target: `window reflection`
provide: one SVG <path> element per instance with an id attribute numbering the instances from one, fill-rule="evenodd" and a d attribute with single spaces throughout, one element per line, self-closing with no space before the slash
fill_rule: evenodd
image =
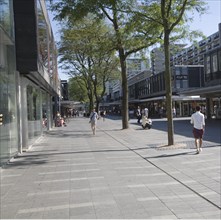
<path id="1" fill-rule="evenodd" d="M 213 72 L 217 72 L 218 70 L 218 65 L 217 54 L 213 54 L 212 57 L 212 70 Z"/>
<path id="2" fill-rule="evenodd" d="M 18 138 L 17 108 L 16 89 L 16 85 L 15 48 L 13 43 L 14 41 L 13 29 L 14 27 L 12 22 L 13 16 L 11 4 L 12 4 L 12 0 L 0 0 L 0 114 L 1 118 L 0 129 L 0 164 L 6 162 L 11 156 L 17 152 Z"/>
<path id="3" fill-rule="evenodd" d="M 10 0 L 0 0 L 0 28 L 2 27 L 5 31 L 5 33 L 6 31 L 8 35 L 12 37 L 13 35 L 12 22 L 12 16 L 10 14 L 10 10 L 12 1 Z"/>
<path id="4" fill-rule="evenodd" d="M 219 51 L 218 52 L 218 59 L 219 61 L 218 60 L 219 64 L 219 71 L 221 71 L 221 50 Z"/>
<path id="5" fill-rule="evenodd" d="M 39 52 L 39 57 L 40 61 L 44 67 L 48 69 L 49 68 L 48 57 L 48 36 L 47 29 L 48 29 L 46 21 L 42 10 L 40 2 L 38 1 L 37 7 L 38 17 L 38 34 Z"/>

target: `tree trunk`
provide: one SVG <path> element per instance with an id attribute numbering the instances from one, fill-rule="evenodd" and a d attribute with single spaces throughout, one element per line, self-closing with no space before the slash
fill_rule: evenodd
<path id="1" fill-rule="evenodd" d="M 96 109 L 97 113 L 99 113 L 99 109 L 100 101 L 98 99 L 96 102 Z"/>
<path id="2" fill-rule="evenodd" d="M 166 109 L 168 124 L 168 146 L 173 145 L 174 145 L 174 129 L 172 111 L 172 91 L 171 80 L 170 61 L 170 51 L 169 36 L 169 32 L 168 34 L 165 30 L 164 44 L 165 56 L 165 75 L 166 99 Z"/>
<path id="3" fill-rule="evenodd" d="M 124 50 L 123 49 L 119 49 L 119 53 L 121 68 L 122 87 L 122 105 L 121 109 L 122 119 L 122 129 L 127 129 L 129 128 L 128 119 L 128 92 L 127 75 L 126 66 L 126 62 L 124 54 Z"/>
<path id="4" fill-rule="evenodd" d="M 127 78 L 126 63 L 126 59 L 124 50 L 122 42 L 122 38 L 120 33 L 118 23 L 118 19 L 116 7 L 116 2 L 114 1 L 115 2 L 113 6 L 114 10 L 113 11 L 113 25 L 115 30 L 117 41 L 117 45 L 119 56 L 121 68 L 121 72 L 122 88 L 122 105 L 121 109 L 122 119 L 122 129 L 127 129 L 129 128 L 128 119 L 128 89 Z"/>

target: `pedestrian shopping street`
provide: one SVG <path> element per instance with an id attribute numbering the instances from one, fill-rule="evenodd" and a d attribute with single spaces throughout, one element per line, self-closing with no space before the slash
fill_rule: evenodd
<path id="1" fill-rule="evenodd" d="M 220 120 L 214 120 L 206 121 L 206 130 L 203 143 L 203 150 L 200 154 L 196 154 L 190 118 L 174 118 L 174 133 L 175 145 L 167 147 L 167 124 L 166 119 L 153 119 L 153 127 L 149 130 L 145 130 L 133 119 L 129 120 L 130 128 L 122 131 L 121 119 L 109 118 L 98 120 L 96 136 L 92 134 L 88 118 L 79 117 L 70 119 L 66 127 L 57 127 L 47 132 L 27 151 L 13 159 L 0 170 L 1 180 L 1 200 L 0 207 L 1 219 L 221 219 L 220 179 L 221 151 L 220 139 L 221 129 Z"/>

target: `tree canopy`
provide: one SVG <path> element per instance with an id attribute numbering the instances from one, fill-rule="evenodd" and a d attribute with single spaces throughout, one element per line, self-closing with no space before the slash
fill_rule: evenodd
<path id="1" fill-rule="evenodd" d="M 93 109 L 95 102 L 98 110 L 99 104 L 103 97 L 105 93 L 106 89 L 106 82 L 117 77 L 117 73 L 119 73 L 118 66 L 119 62 L 115 55 L 114 51 L 110 49 L 112 35 L 110 30 L 104 22 L 100 19 L 92 19 L 94 18 L 91 14 L 90 16 L 75 22 L 74 25 L 70 21 L 61 31 L 61 40 L 58 45 L 59 51 L 60 63 L 62 63 L 62 67 L 67 71 L 69 75 L 73 77 L 72 84 L 74 79 L 78 84 L 79 82 L 78 88 L 82 90 L 83 93 L 86 87 L 89 102 L 90 100 L 90 109 Z"/>
<path id="2" fill-rule="evenodd" d="M 165 57 L 165 72 L 167 105 L 168 127 L 168 141 L 169 145 L 173 144 L 173 138 L 172 105 L 170 62 L 170 45 L 171 41 L 184 38 L 188 32 L 188 28 L 184 25 L 188 22 L 192 20 L 191 16 L 187 16 L 187 12 L 196 11 L 202 14 L 205 10 L 205 2 L 202 0 L 143 0 L 141 1 L 133 0 L 65 0 L 52 3 L 52 10 L 57 12 L 56 19 L 69 21 L 73 19 L 75 21 L 81 19 L 90 13 L 94 14 L 98 18 L 103 18 L 113 27 L 113 39 L 114 45 L 119 57 L 121 69 L 122 95 L 122 125 L 123 129 L 128 128 L 128 96 L 127 73 L 126 58 L 131 54 L 141 50 L 157 43 L 161 43 L 164 45 Z"/>

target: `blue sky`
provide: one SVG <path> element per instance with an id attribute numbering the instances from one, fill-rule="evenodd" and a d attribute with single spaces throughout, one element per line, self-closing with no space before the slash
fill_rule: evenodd
<path id="1" fill-rule="evenodd" d="M 221 23 L 221 0 L 207 0 L 208 8 L 208 12 L 205 14 L 201 16 L 200 16 L 197 14 L 194 15 L 194 20 L 193 22 L 189 24 L 191 30 L 198 30 L 202 31 L 205 36 L 209 36 L 218 31 L 218 24 Z M 50 18 L 52 23 L 52 27 L 55 37 L 56 40 L 59 40 L 59 26 L 55 24 L 57 23 L 53 21 L 51 15 Z M 66 74 L 62 73 L 62 70 L 59 70 L 59 74 L 61 79 L 63 80 L 67 80 L 69 78 Z"/>
<path id="2" fill-rule="evenodd" d="M 201 30 L 204 34 L 204 35 L 208 36 L 218 31 L 218 24 L 221 23 L 221 1 L 219 0 L 207 0 L 208 8 L 209 6 L 208 12 L 200 17 L 197 14 L 193 17 L 195 18 L 193 22 L 191 23 L 190 24 L 191 29 L 194 30 Z"/>

